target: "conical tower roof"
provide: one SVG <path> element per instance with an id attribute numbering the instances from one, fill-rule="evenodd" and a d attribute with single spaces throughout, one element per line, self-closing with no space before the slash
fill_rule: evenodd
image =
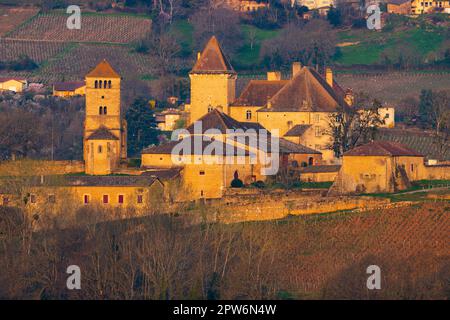
<path id="1" fill-rule="evenodd" d="M 191 72 L 192 73 L 213 73 L 217 74 L 222 73 L 234 74 L 236 73 L 228 60 L 224 54 L 218 41 L 216 37 L 212 36 L 197 60 Z"/>

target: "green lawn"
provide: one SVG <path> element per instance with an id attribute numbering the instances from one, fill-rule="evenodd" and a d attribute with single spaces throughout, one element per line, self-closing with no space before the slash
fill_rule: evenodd
<path id="1" fill-rule="evenodd" d="M 339 48 L 342 54 L 334 61 L 341 65 L 364 64 L 370 64 L 381 63 L 382 54 L 384 53 L 389 57 L 395 58 L 402 50 L 411 49 L 410 52 L 417 54 L 424 60 L 428 54 L 438 51 L 443 45 L 445 37 L 441 29 L 437 28 L 429 31 L 419 28 L 406 30 L 389 32 L 377 32 L 363 29 L 359 30 L 341 31 L 338 35 L 340 42 L 360 42 L 356 44 Z"/>
<path id="2" fill-rule="evenodd" d="M 257 64 L 259 61 L 259 55 L 261 47 L 263 41 L 271 39 L 275 37 L 279 34 L 280 30 L 268 30 L 260 29 L 254 26 L 250 25 L 241 25 L 241 28 L 244 35 L 244 44 L 239 50 L 236 57 L 237 62 L 240 66 L 247 67 Z M 252 37 L 253 39 L 253 47 L 252 44 Z"/>
<path id="3" fill-rule="evenodd" d="M 170 32 L 174 35 L 176 35 L 180 42 L 183 52 L 188 53 L 192 52 L 193 48 L 193 35 L 194 29 L 192 25 L 186 20 L 178 20 L 174 22 L 173 23 L 170 30 Z"/>

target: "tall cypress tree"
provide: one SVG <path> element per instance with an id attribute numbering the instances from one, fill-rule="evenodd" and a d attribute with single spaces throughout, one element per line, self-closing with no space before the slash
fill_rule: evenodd
<path id="1" fill-rule="evenodd" d="M 426 127 L 430 125 L 431 115 L 433 104 L 433 95 L 432 90 L 427 90 L 423 89 L 421 92 L 420 96 L 419 111 L 419 120 L 422 126 Z"/>

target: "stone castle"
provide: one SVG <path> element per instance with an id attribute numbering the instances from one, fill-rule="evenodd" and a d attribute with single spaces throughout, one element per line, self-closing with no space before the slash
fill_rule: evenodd
<path id="1" fill-rule="evenodd" d="M 339 194 L 381 192 L 391 192 L 407 188 L 411 181 L 425 179 L 450 179 L 449 166 L 425 166 L 423 155 L 398 144 L 380 142 L 359 147 L 346 153 L 342 159 L 337 159 L 329 148 L 330 136 L 327 132 L 330 117 L 335 115 L 341 108 L 353 108 L 354 98 L 351 89 L 343 90 L 334 79 L 331 69 L 327 68 L 324 76 L 314 69 L 294 62 L 289 79 L 282 79 L 280 72 L 268 72 L 266 80 L 251 80 L 240 95 L 236 97 L 236 73 L 216 38 L 212 37 L 198 57 L 189 75 L 191 82 L 191 99 L 186 108 L 189 112 L 188 125 L 175 140 L 142 150 L 141 167 L 121 177 L 127 156 L 127 125 L 121 114 L 121 77 L 106 60 L 102 60 L 85 78 L 86 112 L 84 127 L 84 175 L 66 176 L 55 180 L 54 164 L 47 168 L 42 164 L 29 175 L 44 173 L 30 180 L 30 187 L 26 192 L 28 205 L 53 203 L 59 199 L 75 198 L 73 203 L 124 206 L 135 208 L 148 208 L 149 199 L 155 196 L 176 201 L 222 198 L 237 180 L 246 185 L 264 181 L 291 167 L 299 173 L 301 181 L 334 182 L 330 192 Z M 7 187 L 0 190 L 4 204 L 13 203 L 12 198 L 23 199 Z M 384 108 L 379 110 L 380 116 L 393 126 L 393 110 Z M 179 152 L 180 144 L 197 147 Z M 251 144 L 253 138 L 259 143 Z"/>

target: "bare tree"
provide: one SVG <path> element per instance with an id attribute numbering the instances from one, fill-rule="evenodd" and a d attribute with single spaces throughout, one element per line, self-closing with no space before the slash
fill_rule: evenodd
<path id="1" fill-rule="evenodd" d="M 445 91 L 440 91 L 442 92 L 433 93 L 431 114 L 431 120 L 433 124 L 434 130 L 433 137 L 434 135 L 434 142 L 437 148 L 439 156 L 444 159 L 446 154 L 450 148 L 450 99 L 448 95 Z"/>
<path id="2" fill-rule="evenodd" d="M 368 104 L 368 96 L 361 92 L 355 99 L 355 107 L 349 107 L 346 105 L 339 106 L 337 112 L 330 114 L 328 121 L 328 127 L 325 131 L 331 138 L 331 142 L 327 147 L 333 151 L 337 157 L 341 157 L 344 153 L 360 144 L 366 143 L 374 139 L 378 127 L 384 123 L 384 119 L 380 117 L 378 110 L 381 105 L 376 99 Z"/>

